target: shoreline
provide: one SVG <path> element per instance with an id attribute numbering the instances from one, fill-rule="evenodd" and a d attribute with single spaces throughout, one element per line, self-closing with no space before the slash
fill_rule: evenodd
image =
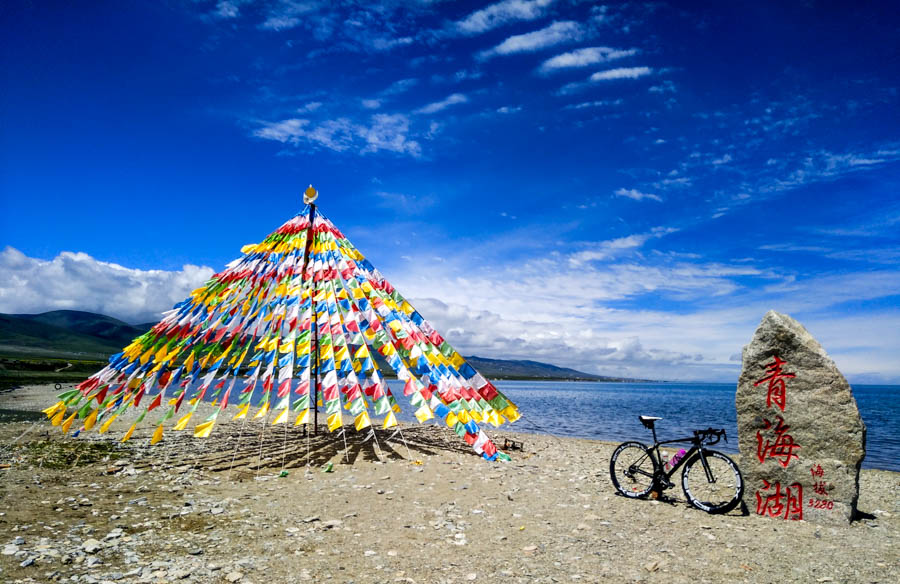
<path id="1" fill-rule="evenodd" d="M 849 524 L 829 525 L 759 518 L 745 492 L 746 508 L 712 516 L 689 506 L 678 488 L 658 500 L 632 500 L 616 495 L 607 475 L 613 443 L 493 430 L 490 437 L 501 444 L 505 437 L 525 441 L 510 463 L 489 463 L 477 456 L 447 428 L 402 425 L 403 440 L 386 441 L 387 431 L 379 431 L 377 445 L 350 430 L 344 440 L 330 433 L 312 437 L 256 422 L 221 424 L 207 439 L 196 439 L 188 432 L 167 432 L 162 443 L 148 445 L 151 427 L 140 427 L 131 441 L 121 445 L 122 428 L 100 435 L 93 431 L 73 441 L 48 423 L 14 422 L 0 424 L 1 462 L 11 466 L 0 471 L 0 548 L 0 580 L 17 583 L 42 581 L 166 583 L 395 582 L 431 583 L 500 582 L 816 582 L 896 582 L 900 573 L 897 553 L 900 531 L 900 473 L 865 469 L 860 474 L 860 519 Z M 16 405 L 46 405 L 53 386 L 21 393 Z M 0 408 L 12 409 L 14 391 L 0 394 Z"/>

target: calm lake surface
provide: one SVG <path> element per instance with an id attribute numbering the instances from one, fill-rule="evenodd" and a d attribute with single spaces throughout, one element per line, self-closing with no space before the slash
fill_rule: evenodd
<path id="1" fill-rule="evenodd" d="M 659 416 L 664 419 L 656 424 L 658 436 L 661 440 L 691 435 L 693 430 L 710 427 L 727 429 L 729 443 L 721 442 L 714 448 L 729 452 L 738 452 L 736 416 L 734 400 L 736 388 L 734 384 L 618 383 L 530 381 L 498 381 L 495 385 L 517 404 L 522 415 L 521 419 L 511 426 L 505 425 L 488 433 L 501 437 L 504 428 L 519 432 L 540 433 L 612 441 L 636 440 L 649 441 L 651 436 L 638 420 L 638 414 Z M 900 386 L 872 385 L 854 385 L 853 393 L 867 428 L 867 452 L 862 467 L 900 471 Z M 413 419 L 402 402 L 402 385 L 393 380 L 389 383 L 403 409 L 402 419 Z"/>

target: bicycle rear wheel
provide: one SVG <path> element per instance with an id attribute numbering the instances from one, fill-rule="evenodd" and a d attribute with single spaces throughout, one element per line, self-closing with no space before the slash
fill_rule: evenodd
<path id="1" fill-rule="evenodd" d="M 610 473 L 612 482 L 617 491 L 626 497 L 637 498 L 646 496 L 653 488 L 657 467 L 655 459 L 651 456 L 650 451 L 644 444 L 637 442 L 625 442 L 617 447 L 610 460 Z"/>
<path id="2" fill-rule="evenodd" d="M 738 505 L 742 498 L 744 486 L 741 474 L 736 464 L 728 457 L 720 452 L 709 450 L 703 450 L 709 473 L 705 468 L 699 452 L 692 457 L 685 465 L 682 475 L 682 484 L 683 490 L 689 502 L 697 508 L 712 514 L 719 514 L 728 512 Z"/>

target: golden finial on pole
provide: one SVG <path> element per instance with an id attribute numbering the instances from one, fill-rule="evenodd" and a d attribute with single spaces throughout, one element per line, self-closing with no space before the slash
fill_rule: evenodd
<path id="1" fill-rule="evenodd" d="M 318 195 L 318 191 L 310 184 L 308 188 L 305 190 L 303 198 L 304 204 L 309 204 L 313 203 L 316 199 Z"/>

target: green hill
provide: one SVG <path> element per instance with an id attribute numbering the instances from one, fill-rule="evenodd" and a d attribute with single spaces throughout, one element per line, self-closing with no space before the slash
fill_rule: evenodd
<path id="1" fill-rule="evenodd" d="M 38 314 L 0 314 L 0 356 L 17 359 L 16 369 L 25 366 L 21 359 L 60 359 L 72 361 L 103 361 L 110 355 L 116 353 L 155 324 L 132 325 L 108 316 L 82 311 L 59 310 Z M 572 380 L 601 381 L 638 381 L 630 379 L 599 376 L 532 360 L 505 360 L 470 356 L 465 359 L 488 379 Z M 56 368 L 58 363 L 42 362 L 41 367 L 51 369 Z M 389 371 L 383 362 L 378 362 L 383 371 Z M 6 367 L 13 367 L 12 363 L 7 362 Z"/>
<path id="2" fill-rule="evenodd" d="M 69 358 L 103 358 L 118 351 L 136 337 L 147 331 L 152 325 L 134 326 L 108 316 L 87 312 L 62 310 L 38 314 L 0 314 L 0 353 L 6 354 Z"/>

